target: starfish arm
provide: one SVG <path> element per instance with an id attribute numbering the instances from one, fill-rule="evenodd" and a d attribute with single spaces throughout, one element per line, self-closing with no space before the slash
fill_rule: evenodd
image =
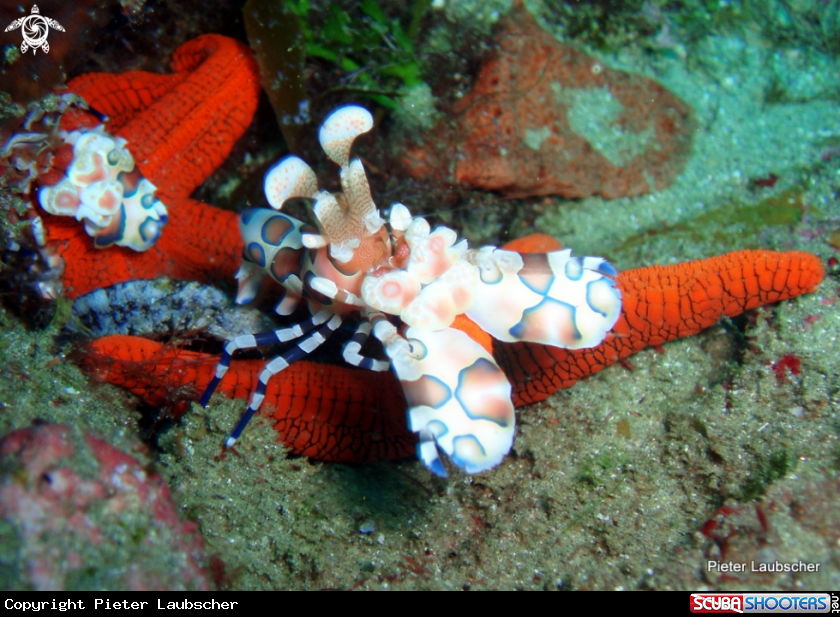
<path id="1" fill-rule="evenodd" d="M 798 252 L 743 251 L 673 266 L 655 266 L 626 271 L 617 276 L 624 302 L 622 314 L 608 339 L 592 349 L 569 350 L 529 343 L 499 344 L 464 315 L 458 316 L 452 326 L 463 331 L 489 351 L 494 350 L 497 361 L 514 386 L 513 399 L 516 408 L 537 401 L 645 348 L 694 334 L 714 324 L 723 316 L 735 316 L 746 310 L 813 291 L 825 275 L 821 262 L 814 255 Z M 406 404 L 398 382 L 391 373 L 381 373 L 303 361 L 291 365 L 280 378 L 269 381 L 264 404 L 274 407 L 273 418 L 281 439 L 294 453 L 329 461 L 366 462 L 406 457 L 414 453 L 415 439 L 406 426 Z M 170 348 L 136 337 L 112 336 L 93 342 L 87 362 L 99 379 L 126 387 L 152 405 L 160 405 L 185 386 L 190 388 L 187 399 L 204 390 L 215 372 L 218 357 Z M 219 388 L 227 397 L 247 400 L 253 391 L 265 362 L 260 360 L 234 360 Z M 506 250 L 550 252 L 561 247 L 549 236 L 535 235 L 505 245 Z"/>
<path id="2" fill-rule="evenodd" d="M 151 279 L 166 276 L 177 279 L 210 282 L 233 279 L 242 251 L 241 235 L 232 232 L 238 223 L 236 214 L 190 199 L 170 199 L 170 222 L 158 242 L 147 251 L 138 252 L 122 247 L 111 247 L 105 252 L 94 247 L 82 226 L 68 217 L 43 215 L 50 239 L 66 265 L 63 280 L 66 296 L 73 299 L 101 288 L 134 280 Z"/>
<path id="3" fill-rule="evenodd" d="M 759 306 L 788 299 L 814 291 L 825 275 L 823 267 L 818 257 L 808 253 L 747 250 L 701 260 L 667 266 L 654 266 L 621 272 L 617 278 L 623 301 L 622 313 L 610 336 L 597 346 L 589 349 L 571 350 L 526 343 L 496 346 L 496 359 L 514 385 L 514 402 L 517 407 L 542 400 L 559 389 L 567 388 L 582 379 L 649 346 L 696 334 L 719 321 L 724 316 L 732 317 Z"/>
<path id="4" fill-rule="evenodd" d="M 200 36 L 182 45 L 175 53 L 172 64 L 174 75 L 163 75 L 134 71 L 118 75 L 100 74 L 84 75 L 69 82 L 70 89 L 84 98 L 95 109 L 109 116 L 108 126 L 116 135 L 125 139 L 143 175 L 159 188 L 158 196 L 166 202 L 167 198 L 188 196 L 225 160 L 235 143 L 250 123 L 256 108 L 260 91 L 258 68 L 250 50 L 242 43 L 223 36 L 209 34 Z"/>
<path id="5" fill-rule="evenodd" d="M 271 417 L 282 440 L 293 453 L 332 462 L 371 462 L 413 456 L 417 438 L 407 429 L 405 400 L 398 382 L 392 375 L 339 366 L 300 361 L 287 368 L 281 378 L 269 381 L 263 405 L 276 409 Z M 191 400 L 207 386 L 215 371 L 218 357 L 169 347 L 138 337 L 115 335 L 102 338 L 91 344 L 83 362 L 98 379 L 127 388 L 151 405 L 162 405 L 180 391 L 185 399 Z M 242 360 L 233 363 L 218 389 L 230 398 L 249 399 L 264 366 L 263 360 Z M 189 404 L 175 402 L 175 414 L 186 412 Z"/>
<path id="6" fill-rule="evenodd" d="M 68 83 L 68 88 L 87 102 L 89 106 L 107 117 L 108 128 L 114 131 L 119 131 L 128 124 L 137 116 L 151 108 L 157 100 L 170 92 L 188 76 L 186 73 L 164 74 L 155 74 L 142 71 L 131 71 L 117 74 L 89 73 L 76 77 Z"/>

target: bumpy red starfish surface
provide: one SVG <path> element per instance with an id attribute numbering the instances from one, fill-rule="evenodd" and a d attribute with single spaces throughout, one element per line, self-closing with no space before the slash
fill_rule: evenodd
<path id="1" fill-rule="evenodd" d="M 182 279 L 215 280 L 233 277 L 242 245 L 236 230 L 236 215 L 187 198 L 223 161 L 253 119 L 260 91 L 258 70 L 250 50 L 242 43 L 222 36 L 209 34 L 198 37 L 178 48 L 172 61 L 173 74 L 163 75 L 134 71 L 121 74 L 87 74 L 74 79 L 68 85 L 73 92 L 83 97 L 92 108 L 108 117 L 107 129 L 125 140 L 142 174 L 158 187 L 157 197 L 169 207 L 169 220 L 158 243 L 143 253 L 116 246 L 105 251 L 96 249 L 80 224 L 72 218 L 43 214 L 47 236 L 65 262 L 63 281 L 66 296 L 73 298 L 121 282 L 165 276 Z M 62 121 L 66 130 L 77 128 Z"/>
<path id="2" fill-rule="evenodd" d="M 740 251 L 713 258 L 669 266 L 655 266 L 620 272 L 617 282 L 623 297 L 623 311 L 610 337 L 592 349 L 570 350 L 528 343 L 506 344 L 497 342 L 463 316 L 454 325 L 491 349 L 513 385 L 515 406 L 536 402 L 644 348 L 701 332 L 724 316 L 732 317 L 752 308 L 814 291 L 825 274 L 818 257 L 804 252 Z M 274 409 L 272 417 L 281 440 L 295 453 L 328 461 L 367 462 L 412 456 L 416 439 L 406 425 L 406 403 L 396 378 L 389 373 L 375 373 L 349 367 L 300 361 L 269 382 L 265 403 Z M 187 386 L 201 393 L 212 378 L 218 357 L 175 349 L 135 337 L 110 336 L 93 343 L 88 361 L 100 379 L 128 388 L 151 405 L 161 405 L 168 393 Z M 258 360 L 234 361 L 219 388 L 228 396 L 246 400 L 253 391 L 265 362 Z M 558 249 L 560 244 L 545 235 L 534 235 L 510 243 L 504 248 L 526 252 L 544 252 Z"/>

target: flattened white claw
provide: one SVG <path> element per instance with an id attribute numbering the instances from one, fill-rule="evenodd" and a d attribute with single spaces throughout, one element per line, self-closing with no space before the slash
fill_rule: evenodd
<path id="1" fill-rule="evenodd" d="M 126 140 L 118 137 L 114 141 L 114 148 L 108 153 L 107 158 L 109 166 L 117 172 L 123 171 L 128 172 L 132 171 L 135 165 L 132 157 L 128 149 Z"/>
<path id="2" fill-rule="evenodd" d="M 467 316 L 495 338 L 505 342 L 528 341 L 571 349 L 591 348 L 599 344 L 615 324 L 621 312 L 621 295 L 614 282 L 615 269 L 601 258 L 573 256 L 569 249 L 545 254 L 523 254 L 491 248 L 468 252 L 467 259 L 478 266 L 481 280 L 476 292 L 474 305 L 467 311 Z"/>
<path id="3" fill-rule="evenodd" d="M 373 118 L 367 110 L 359 106 L 349 105 L 334 110 L 324 121 L 319 132 L 319 140 L 322 147 L 330 159 L 341 166 L 348 165 L 351 147 L 353 142 L 358 136 L 367 132 L 373 127 Z"/>
<path id="4" fill-rule="evenodd" d="M 476 267 L 464 261 L 458 261 L 443 274 L 431 283 L 425 286 L 413 301 L 400 314 L 401 319 L 410 326 L 425 329 L 438 330 L 449 327 L 458 315 L 465 313 L 474 303 L 475 292 L 479 284 L 478 272 Z"/>
<path id="5" fill-rule="evenodd" d="M 511 385 L 490 354 L 463 332 L 452 329 L 434 331 L 408 328 L 403 343 L 392 333 L 384 343 L 393 368 L 402 385 L 409 408 L 409 428 L 419 435 L 418 456 L 436 475 L 446 475 L 436 450 L 444 451 L 456 465 L 468 473 L 478 473 L 499 464 L 513 445 L 515 417 L 511 396 Z M 379 338 L 390 333 L 374 326 L 374 334 Z"/>
<path id="6" fill-rule="evenodd" d="M 457 234 L 452 230 L 445 227 L 437 227 L 433 232 L 429 232 L 429 225 L 424 219 L 416 218 L 406 232 L 406 240 L 411 249 L 410 256 L 407 269 L 425 285 L 434 282 L 445 272 L 462 258 L 466 245 L 459 242 L 456 246 Z"/>
<path id="7" fill-rule="evenodd" d="M 264 182 L 264 190 L 269 203 L 275 210 L 280 210 L 287 200 L 300 197 L 313 198 L 318 190 L 317 179 L 313 170 L 301 159 L 295 156 L 287 156 L 282 159 L 267 172 Z"/>

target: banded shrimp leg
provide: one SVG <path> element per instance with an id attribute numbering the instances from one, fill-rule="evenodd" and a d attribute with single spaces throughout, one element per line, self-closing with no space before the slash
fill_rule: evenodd
<path id="1" fill-rule="evenodd" d="M 300 339 L 295 346 L 270 360 L 260 374 L 257 385 L 247 409 L 225 441 L 223 449 L 230 449 L 240 437 L 249 422 L 262 405 L 269 380 L 295 362 L 309 355 L 335 333 L 344 321 L 343 317 L 326 309 L 322 309 L 310 318 L 293 326 L 263 333 L 241 335 L 227 343 L 213 377 L 204 392 L 199 402 L 202 407 L 206 408 L 213 394 L 229 368 L 231 359 L 234 352 L 241 349 L 250 349 Z M 371 329 L 369 321 L 361 321 L 357 326 L 355 332 L 343 347 L 342 354 L 345 361 L 352 365 L 366 370 L 381 371 L 388 370 L 391 363 L 361 354 L 361 349 L 369 337 Z"/>

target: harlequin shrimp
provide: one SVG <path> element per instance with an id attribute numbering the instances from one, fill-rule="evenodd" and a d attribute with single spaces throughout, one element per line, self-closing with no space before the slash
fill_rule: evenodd
<path id="1" fill-rule="evenodd" d="M 156 242 L 167 219 L 167 208 L 155 195 L 156 187 L 142 175 L 128 149 L 126 139 L 111 135 L 102 123 L 102 118 L 89 109 L 83 99 L 71 93 L 58 96 L 54 111 L 32 110 L 21 126 L 26 131 L 12 134 L 0 150 L 0 166 L 21 195 L 30 196 L 34 184 L 38 185 L 37 202 L 47 212 L 54 215 L 71 216 L 82 222 L 95 247 L 104 248 L 113 245 L 127 247 L 139 252 L 147 250 Z M 41 297 L 54 299 L 62 294 L 63 261 L 52 246 L 48 246 L 43 221 L 33 208 L 25 214 L 30 222 L 32 238 L 41 262 L 36 265 L 36 288 Z M 16 240 L 9 237 L 9 248 L 17 251 L 20 247 Z"/>
<path id="2" fill-rule="evenodd" d="M 286 294 L 276 306 L 276 313 L 289 316 L 304 298 L 312 316 L 296 325 L 268 332 L 238 336 L 227 343 L 215 374 L 199 402 L 205 408 L 237 350 L 296 340 L 296 346 L 267 362 L 247 410 L 224 444 L 231 448 L 262 403 L 269 379 L 314 350 L 350 318 L 357 322 L 355 333 L 343 346 L 343 360 L 364 370 L 383 371 L 391 367 L 400 381 L 408 404 L 409 428 L 418 435 L 418 456 L 435 475 L 447 476 L 439 451 L 467 473 L 477 473 L 498 465 L 513 445 L 515 420 L 510 383 L 489 351 L 453 325 L 456 316 L 464 315 L 493 337 L 502 342 L 528 341 L 573 349 L 593 347 L 602 341 L 620 316 L 621 302 L 613 267 L 600 257 L 573 257 L 569 249 L 545 254 L 525 254 L 488 247 L 473 250 L 450 229 L 442 226 L 432 230 L 425 218 L 412 216 L 405 204 L 392 204 L 387 225 L 372 198 L 361 160 L 349 158 L 353 141 L 373 127 L 371 114 L 359 106 L 344 106 L 332 112 L 320 127 L 319 140 L 328 157 L 340 167 L 341 193 L 319 190 L 314 171 L 295 155 L 280 160 L 266 175 L 264 188 L 271 209 L 249 209 L 241 214 L 240 227 L 244 240 L 243 264 L 239 271 L 238 303 L 248 303 L 266 279 L 281 284 Z M 317 230 L 281 212 L 284 203 L 293 198 L 312 199 Z M 382 343 L 389 362 L 362 355 L 362 347 L 371 333 Z"/>
<path id="3" fill-rule="evenodd" d="M 38 196 L 39 204 L 50 214 L 72 216 L 84 223 L 85 229 L 98 249 L 114 245 L 127 247 L 137 251 L 147 250 L 156 242 L 167 219 L 167 208 L 155 195 L 156 187 L 140 173 L 128 148 L 126 140 L 109 134 L 102 124 L 92 128 L 62 132 L 64 143 L 72 147 L 73 157 L 64 177 L 55 184 L 41 187 Z"/>

